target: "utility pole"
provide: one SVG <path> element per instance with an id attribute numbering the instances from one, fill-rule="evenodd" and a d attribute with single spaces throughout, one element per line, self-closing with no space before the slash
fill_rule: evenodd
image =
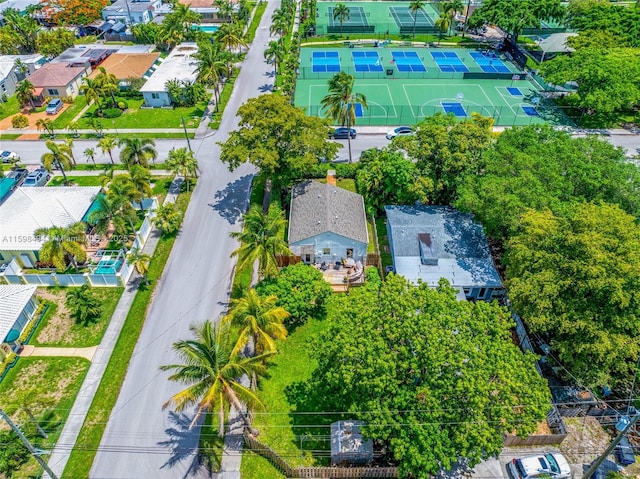
<path id="1" fill-rule="evenodd" d="M 193 152 L 192 148 L 191 147 L 190 142 L 187 131 L 185 122 L 184 117 L 181 117 L 182 124 L 184 131 L 185 136 L 190 153 L 191 152 Z"/>
<path id="2" fill-rule="evenodd" d="M 58 479 L 54 472 L 50 469 L 46 462 L 41 458 L 42 451 L 36 450 L 35 448 L 24 435 L 20 429 L 2 409 L 0 409 L 0 417 L 4 418 L 4 419 L 20 439 L 31 454 L 40 464 L 43 468 L 49 475 L 51 479 Z"/>
<path id="3" fill-rule="evenodd" d="M 37 420 L 34 416 L 29 408 L 25 407 L 23 407 L 23 409 L 26 413 L 31 421 L 35 426 L 40 434 L 43 438 L 48 439 L 48 435 L 47 434 L 42 428 L 39 424 Z"/>
<path id="4" fill-rule="evenodd" d="M 629 421 L 623 429 L 619 433 L 602 455 L 597 458 L 592 464 L 583 476 L 583 479 L 590 479 L 590 478 L 614 449 L 622 439 L 640 418 L 640 414 L 634 411 L 634 415 Z"/>

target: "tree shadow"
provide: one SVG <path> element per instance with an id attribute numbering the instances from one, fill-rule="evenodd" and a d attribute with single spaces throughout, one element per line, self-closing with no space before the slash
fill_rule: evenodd
<path id="1" fill-rule="evenodd" d="M 262 84 L 258 89 L 261 93 L 265 93 L 273 91 L 273 85 L 269 84 Z"/>
<path id="2" fill-rule="evenodd" d="M 264 76 L 271 78 L 273 78 L 277 75 L 276 74 L 274 70 L 271 70 L 266 72 L 265 71 Z"/>
<path id="3" fill-rule="evenodd" d="M 216 202 L 208 204 L 231 224 L 235 224 L 241 218 L 248 208 L 248 192 L 251 185 L 252 175 L 245 175 L 231 183 L 225 188 L 215 193 Z"/>
<path id="4" fill-rule="evenodd" d="M 172 468 L 181 463 L 186 463 L 188 467 L 182 478 L 185 479 L 196 474 L 206 468 L 207 461 L 203 460 L 202 453 L 199 447 L 199 440 L 202 427 L 202 422 L 200 419 L 193 428 L 189 428 L 192 418 L 182 413 L 177 413 L 172 410 L 169 414 L 169 419 L 174 426 L 167 428 L 165 431 L 169 438 L 163 441 L 158 442 L 158 445 L 165 447 L 171 451 L 171 456 L 162 466 L 163 469 Z"/>

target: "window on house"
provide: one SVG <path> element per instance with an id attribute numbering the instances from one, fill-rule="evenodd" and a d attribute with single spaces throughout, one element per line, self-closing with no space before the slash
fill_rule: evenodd
<path id="1" fill-rule="evenodd" d="M 353 248 L 347 248 L 346 251 L 346 257 L 349 258 L 353 258 L 353 254 L 354 252 Z"/>
<path id="2" fill-rule="evenodd" d="M 305 254 L 304 257 L 303 261 L 306 263 L 311 263 L 311 254 Z"/>
<path id="3" fill-rule="evenodd" d="M 72 85 L 70 85 L 69 90 L 70 88 L 70 92 L 73 92 L 71 93 L 75 92 L 74 86 Z"/>
<path id="4" fill-rule="evenodd" d="M 323 248 L 322 252 L 323 252 L 324 255 L 328 255 L 332 253 L 331 252 L 330 248 Z"/>
<path id="5" fill-rule="evenodd" d="M 478 295 L 478 298 L 484 298 L 486 294 L 486 288 L 481 288 Z"/>
<path id="6" fill-rule="evenodd" d="M 49 96 L 59 96 L 59 94 L 58 89 L 47 89 L 47 92 Z"/>
<path id="7" fill-rule="evenodd" d="M 160 97 L 159 93 L 152 93 L 151 95 L 152 99 L 159 99 Z"/>

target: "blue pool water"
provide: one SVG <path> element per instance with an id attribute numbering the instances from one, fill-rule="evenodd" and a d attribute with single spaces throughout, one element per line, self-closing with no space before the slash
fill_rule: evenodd
<path id="1" fill-rule="evenodd" d="M 192 28 L 195 29 L 208 33 L 212 34 L 217 32 L 219 28 L 219 26 L 217 25 L 192 25 Z"/>
<path id="2" fill-rule="evenodd" d="M 119 270 L 122 264 L 122 260 L 101 260 L 98 265 L 98 266 L 94 272 L 94 274 L 116 274 Z"/>

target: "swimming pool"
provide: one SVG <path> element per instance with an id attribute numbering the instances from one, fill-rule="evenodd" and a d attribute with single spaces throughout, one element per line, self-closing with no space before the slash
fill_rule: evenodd
<path id="1" fill-rule="evenodd" d="M 94 271 L 94 274 L 115 274 L 119 271 L 123 261 L 119 260 L 104 259 L 99 262 L 97 267 Z"/>
<path id="2" fill-rule="evenodd" d="M 206 33 L 214 34 L 218 31 L 219 27 L 218 25 L 192 25 L 192 29 L 197 29 Z"/>

